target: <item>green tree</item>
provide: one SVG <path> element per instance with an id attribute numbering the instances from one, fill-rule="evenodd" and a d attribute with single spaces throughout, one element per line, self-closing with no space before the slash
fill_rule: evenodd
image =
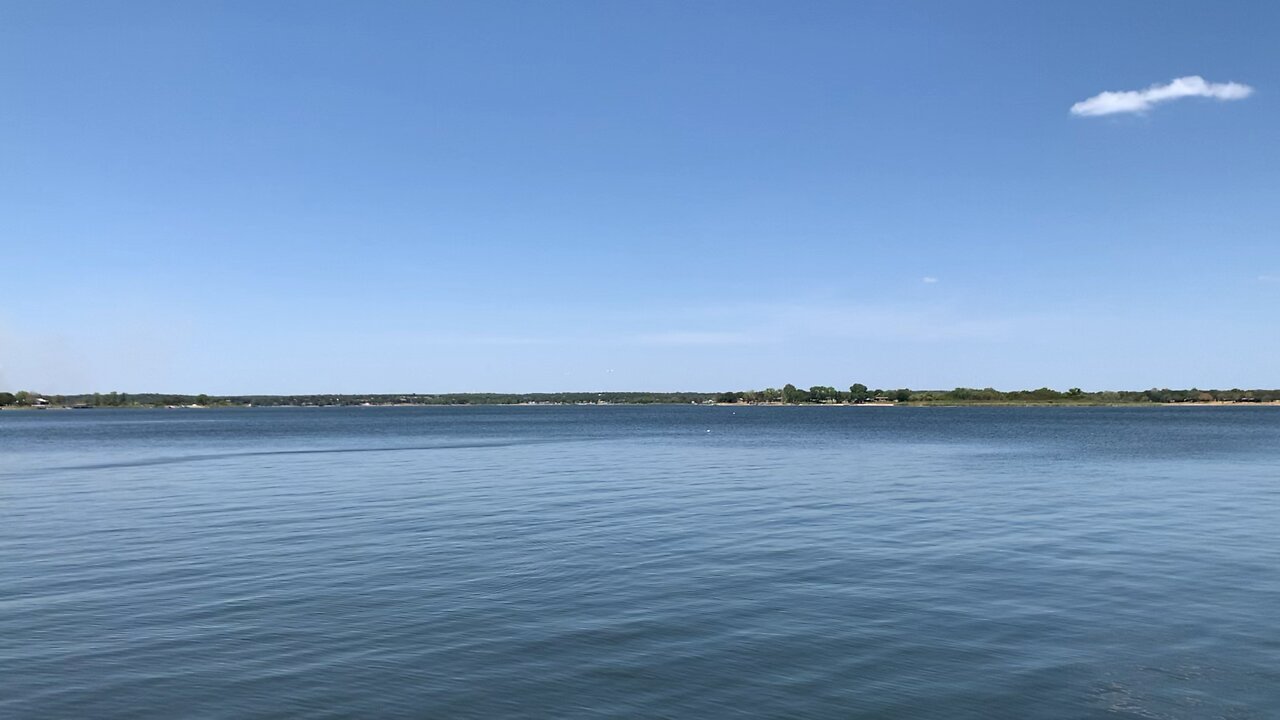
<path id="1" fill-rule="evenodd" d="M 866 402 L 871 397 L 867 387 L 860 383 L 854 383 L 850 388 L 849 399 L 850 397 L 851 402 L 858 403 Z"/>
<path id="2" fill-rule="evenodd" d="M 782 397 L 784 402 L 789 403 L 796 403 L 803 402 L 806 398 L 807 393 L 797 388 L 793 384 L 787 383 L 782 390 Z"/>
<path id="3" fill-rule="evenodd" d="M 837 399 L 837 392 L 834 387 L 826 386 L 812 386 L 809 390 L 809 401 L 813 402 L 824 403 Z"/>
<path id="4" fill-rule="evenodd" d="M 1042 387 L 1035 390 L 1030 391 L 1029 395 L 1035 400 L 1040 401 L 1059 399 L 1062 395 L 1061 393 L 1050 388 Z"/>
<path id="5" fill-rule="evenodd" d="M 210 401 L 208 394 L 203 394 L 198 395 L 195 402 L 199 405 L 203 406 L 207 406 Z"/>
<path id="6" fill-rule="evenodd" d="M 0 392 L 0 406 L 9 405 L 13 405 L 16 401 L 16 397 L 13 393 L 7 392 Z"/>
<path id="7" fill-rule="evenodd" d="M 14 404 L 21 406 L 29 405 L 31 401 L 31 394 L 27 391 L 23 390 L 16 393 L 15 397 Z"/>

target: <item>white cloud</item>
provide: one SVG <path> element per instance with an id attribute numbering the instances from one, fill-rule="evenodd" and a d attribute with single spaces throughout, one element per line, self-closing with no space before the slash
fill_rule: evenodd
<path id="1" fill-rule="evenodd" d="M 1168 84 L 1151 86 L 1143 90 L 1129 91 L 1112 91 L 1104 92 L 1074 104 L 1071 108 L 1070 113 L 1077 116 L 1098 116 L 1119 113 L 1142 113 L 1152 108 L 1155 104 L 1187 97 L 1206 97 L 1221 100 L 1237 100 L 1245 98 L 1252 94 L 1253 88 L 1247 85 L 1233 82 L 1221 83 L 1209 83 L 1199 76 L 1188 76 L 1175 79 Z"/>
<path id="2" fill-rule="evenodd" d="M 928 284 L 933 284 L 938 282 L 938 278 L 931 276 L 926 276 L 922 278 L 922 282 Z"/>

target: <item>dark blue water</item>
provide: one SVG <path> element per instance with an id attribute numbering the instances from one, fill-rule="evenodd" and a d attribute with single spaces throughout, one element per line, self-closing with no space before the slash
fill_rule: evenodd
<path id="1" fill-rule="evenodd" d="M 334 717 L 482 718 L 1280 718 L 1280 412 L 1270 408 L 1035 409 L 514 407 L 0 412 L 0 718 Z"/>

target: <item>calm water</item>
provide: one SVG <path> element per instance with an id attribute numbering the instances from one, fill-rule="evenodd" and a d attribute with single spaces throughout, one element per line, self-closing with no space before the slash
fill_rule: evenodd
<path id="1" fill-rule="evenodd" d="M 1280 412 L 1270 408 L 1035 409 L 515 407 L 36 412 L 0 412 L 0 718 L 284 717 L 545 718 L 1280 718 Z"/>

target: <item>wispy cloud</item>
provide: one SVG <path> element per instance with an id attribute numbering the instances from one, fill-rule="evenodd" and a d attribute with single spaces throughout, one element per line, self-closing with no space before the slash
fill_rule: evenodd
<path id="1" fill-rule="evenodd" d="M 873 339 L 877 342 L 932 342 L 952 340 L 980 341 L 1005 339 L 1016 336 L 1020 328 L 1027 324 L 1023 318 L 964 312 L 958 308 L 933 304 L 881 305 L 852 304 L 835 301 L 810 300 L 806 301 L 770 303 L 750 303 L 722 310 L 717 320 L 722 326 L 740 336 L 763 342 L 792 343 L 822 340 Z"/>
<path id="2" fill-rule="evenodd" d="M 1258 281 L 1266 283 L 1273 283 L 1280 282 L 1280 275 L 1267 274 L 1263 274 L 1258 276 Z"/>
<path id="3" fill-rule="evenodd" d="M 506 348 L 515 353 L 558 352 L 565 347 L 598 349 L 649 348 L 657 350 L 708 350 L 752 347 L 762 351 L 768 346 L 797 346 L 817 342 L 889 342 L 998 341 L 1014 337 L 1021 329 L 1039 320 L 965 311 L 961 308 L 929 303 L 901 304 L 862 304 L 821 297 L 767 302 L 745 302 L 700 306 L 678 305 L 647 308 L 642 314 L 624 311 L 555 315 L 554 328 L 539 323 L 538 314 L 513 316 L 508 324 L 495 322 L 492 333 L 400 332 L 367 336 L 368 346 L 400 343 L 417 347 Z M 927 276 L 918 279 L 923 285 L 940 282 L 939 277 Z"/>
<path id="4" fill-rule="evenodd" d="M 1071 108 L 1070 113 L 1077 116 L 1099 116 L 1120 113 L 1144 113 L 1157 104 L 1188 97 L 1205 97 L 1220 100 L 1237 100 L 1245 98 L 1253 93 L 1253 87 L 1236 82 L 1212 83 L 1199 76 L 1187 76 L 1178 78 L 1166 84 L 1155 84 L 1143 90 L 1119 91 L 1107 91 L 1076 103 Z"/>
<path id="5" fill-rule="evenodd" d="M 632 342 L 643 345 L 672 346 L 706 346 L 737 345 L 761 341 L 760 336 L 742 332 L 700 331 L 676 331 L 666 332 L 639 334 L 628 339 Z"/>
<path id="6" fill-rule="evenodd" d="M 926 276 L 922 278 L 922 282 L 926 284 L 933 284 L 938 282 L 938 278 L 931 276 Z"/>

